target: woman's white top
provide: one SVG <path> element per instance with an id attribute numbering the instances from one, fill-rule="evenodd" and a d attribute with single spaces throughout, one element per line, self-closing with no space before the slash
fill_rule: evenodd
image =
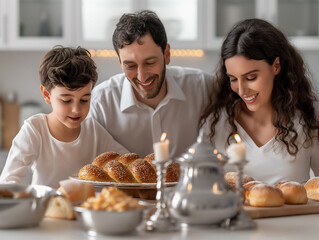
<path id="1" fill-rule="evenodd" d="M 81 124 L 81 130 L 77 139 L 71 142 L 62 142 L 54 138 L 50 133 L 47 123 L 45 114 L 36 114 L 25 121 L 18 134 L 14 139 L 4 168 L 0 178 L 0 182 L 10 182 L 21 183 L 25 177 L 30 167 L 32 168 L 32 184 L 36 184 L 47 185 L 53 187 L 58 187 L 60 180 L 66 179 L 73 175 L 77 175 L 78 171 L 86 164 L 91 163 L 96 156 L 107 151 L 114 151 L 123 154 L 128 152 L 126 149 L 116 142 L 113 138 L 104 128 L 91 118 L 86 118 Z"/>
<path id="2" fill-rule="evenodd" d="M 315 176 L 319 176 L 319 145 L 318 140 L 315 140 L 314 144 L 306 148 L 300 145 L 304 138 L 305 138 L 302 127 L 297 118 L 294 122 L 298 136 L 299 150 L 296 156 L 289 155 L 285 145 L 280 143 L 273 138 L 261 147 L 258 147 L 252 139 L 236 120 L 235 122 L 240 136 L 243 143 L 245 143 L 246 155 L 247 163 L 244 168 L 244 173 L 266 183 L 273 184 L 284 180 L 295 181 L 302 183 L 306 182 L 310 177 L 310 169 L 312 169 Z M 227 141 L 231 128 L 227 120 L 227 115 L 224 110 L 216 127 L 216 133 L 213 139 L 213 145 L 222 153 L 226 155 L 226 150 L 228 146 Z M 205 133 L 209 134 L 210 123 L 203 126 Z M 225 165 L 225 171 L 231 171 L 235 170 L 229 165 Z M 231 139 L 234 143 L 236 141 L 232 138 Z"/>

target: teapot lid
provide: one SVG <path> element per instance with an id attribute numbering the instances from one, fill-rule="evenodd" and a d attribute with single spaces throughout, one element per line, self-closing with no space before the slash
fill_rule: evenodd
<path id="1" fill-rule="evenodd" d="M 219 153 L 217 149 L 214 147 L 212 145 L 209 141 L 209 139 L 206 133 L 201 129 L 198 138 L 197 136 L 197 141 L 188 149 L 186 153 L 182 154 L 181 158 L 176 159 L 181 162 L 191 162 L 196 161 L 207 162 L 211 162 L 213 161 L 222 164 L 226 163 L 226 157 Z"/>

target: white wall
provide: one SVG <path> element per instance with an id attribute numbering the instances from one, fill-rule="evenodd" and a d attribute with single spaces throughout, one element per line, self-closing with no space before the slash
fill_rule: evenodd
<path id="1" fill-rule="evenodd" d="M 40 83 L 38 75 L 38 69 L 40 61 L 45 52 L 35 51 L 0 51 L 0 93 L 3 98 L 10 92 L 15 92 L 17 96 L 17 102 L 22 103 L 32 100 L 41 103 L 44 112 L 48 112 L 50 109 L 48 105 L 43 100 L 39 89 Z M 219 58 L 219 53 L 214 51 L 209 52 L 205 52 L 205 56 L 202 58 L 186 58 L 176 57 L 171 59 L 170 65 L 177 65 L 200 68 L 210 73 L 213 73 Z M 98 83 L 112 75 L 121 72 L 121 69 L 116 58 L 94 58 L 98 67 L 99 79 Z M 317 86 L 319 85 L 319 51 L 306 51 L 302 53 Z"/>

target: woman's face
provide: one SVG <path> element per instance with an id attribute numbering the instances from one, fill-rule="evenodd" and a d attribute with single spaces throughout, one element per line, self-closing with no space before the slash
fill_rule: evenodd
<path id="1" fill-rule="evenodd" d="M 254 60 L 245 58 L 245 57 L 236 55 L 232 57 L 225 60 L 226 73 L 229 77 L 230 83 L 232 90 L 238 94 L 244 102 L 249 110 L 254 112 L 259 110 L 265 107 L 271 106 L 271 98 L 274 82 L 275 77 L 280 71 L 280 63 L 279 58 L 276 58 L 273 64 L 269 65 L 265 60 Z"/>

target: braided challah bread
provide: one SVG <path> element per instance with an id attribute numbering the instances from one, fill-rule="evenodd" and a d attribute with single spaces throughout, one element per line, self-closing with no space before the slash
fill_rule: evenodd
<path id="1" fill-rule="evenodd" d="M 156 183 L 157 180 L 156 167 L 153 163 L 154 159 L 154 153 L 147 155 L 143 160 L 139 155 L 135 153 L 128 153 L 123 155 L 113 152 L 105 152 L 96 157 L 93 161 L 92 164 L 88 164 L 82 167 L 78 173 L 78 176 L 80 179 L 97 181 L 116 182 L 123 183 Z M 179 178 L 180 174 L 180 167 L 178 163 L 170 163 L 167 167 L 165 182 L 177 182 Z"/>

